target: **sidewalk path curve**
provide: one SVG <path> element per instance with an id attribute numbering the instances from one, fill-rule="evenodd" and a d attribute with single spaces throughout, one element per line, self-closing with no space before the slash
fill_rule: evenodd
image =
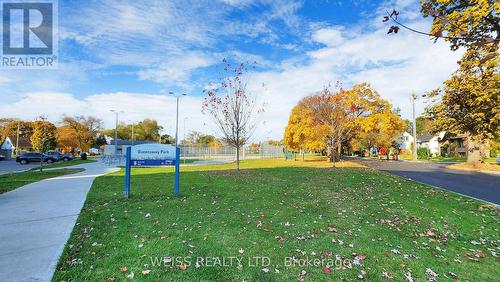
<path id="1" fill-rule="evenodd" d="M 85 168 L 83 172 L 44 180 L 26 185 L 9 192 L 0 195 L 0 281 L 50 281 L 53 275 L 58 260 L 71 233 L 93 181 L 97 176 L 116 171 L 119 168 L 110 168 L 98 162 L 73 166 L 70 168 Z"/>

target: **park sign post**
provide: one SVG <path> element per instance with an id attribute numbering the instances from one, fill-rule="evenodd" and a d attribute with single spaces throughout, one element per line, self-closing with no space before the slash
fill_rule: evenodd
<path id="1" fill-rule="evenodd" d="M 132 146 L 126 149 L 126 160 L 125 183 L 125 195 L 128 199 L 131 195 L 130 190 L 131 166 L 175 166 L 174 194 L 179 195 L 179 174 L 180 152 L 180 148 L 170 145 L 159 144 L 153 143 L 155 144 L 144 144 Z"/>

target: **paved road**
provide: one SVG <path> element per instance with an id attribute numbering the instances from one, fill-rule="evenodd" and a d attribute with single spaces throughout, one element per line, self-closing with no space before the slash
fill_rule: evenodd
<path id="1" fill-rule="evenodd" d="M 422 162 L 388 161 L 382 161 L 374 159 L 354 158 L 349 158 L 349 160 L 359 162 L 369 167 L 380 170 L 385 171 L 421 182 L 469 196 L 491 202 L 500 205 L 500 175 L 487 174 L 483 173 L 464 171 L 446 169 L 447 164 L 440 163 Z"/>
<path id="2" fill-rule="evenodd" d="M 41 164 L 37 163 L 30 163 L 25 165 L 21 165 L 21 164 L 15 162 L 15 160 L 2 160 L 4 161 L 0 161 L 0 175 L 3 174 L 17 172 L 28 170 L 34 167 L 37 167 Z"/>
<path id="3" fill-rule="evenodd" d="M 70 235 L 85 200 L 88 191 L 95 177 L 116 170 L 105 166 L 98 162 L 73 166 L 73 168 L 86 168 L 84 172 L 45 180 L 27 185 L 0 195 L 0 281 L 51 281 L 57 262 Z"/>

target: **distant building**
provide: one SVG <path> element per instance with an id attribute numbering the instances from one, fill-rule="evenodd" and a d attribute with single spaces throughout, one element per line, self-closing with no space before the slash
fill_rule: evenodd
<path id="1" fill-rule="evenodd" d="M 440 140 L 441 152 L 441 156 L 457 156 L 466 157 L 468 152 L 467 141 L 467 136 L 464 134 L 454 134 L 446 132 Z"/>
<path id="2" fill-rule="evenodd" d="M 126 148 L 135 145 L 145 144 L 158 143 L 157 141 L 143 140 L 133 140 L 135 141 L 128 140 L 124 140 L 118 139 L 116 143 L 116 149 L 115 147 L 115 143 L 113 139 L 110 139 L 108 144 L 104 146 L 104 150 L 103 154 L 106 155 L 113 155 L 115 154 L 120 155 L 124 155 L 126 151 Z"/>
<path id="3" fill-rule="evenodd" d="M 20 135 L 19 142 L 17 142 L 17 136 L 9 136 L 1 143 L 0 148 L 0 153 L 4 155 L 9 159 L 16 150 L 17 143 L 19 147 L 19 151 L 31 151 L 34 149 L 33 148 L 29 139 L 29 138 Z"/>
<path id="4" fill-rule="evenodd" d="M 402 143 L 400 147 L 400 149 L 408 150 L 412 150 L 413 136 L 407 132 L 404 132 L 402 138 Z"/>
<path id="5" fill-rule="evenodd" d="M 428 148 L 430 152 L 431 156 L 440 156 L 440 136 L 445 134 L 443 133 L 438 136 L 427 134 L 417 137 L 417 148 Z"/>

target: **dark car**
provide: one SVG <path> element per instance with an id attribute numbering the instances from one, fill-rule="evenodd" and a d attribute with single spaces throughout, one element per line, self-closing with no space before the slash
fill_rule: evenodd
<path id="1" fill-rule="evenodd" d="M 58 161 L 65 161 L 63 162 L 69 161 L 74 159 L 73 155 L 71 154 L 65 153 L 67 154 L 62 154 L 58 152 L 46 152 L 45 155 L 52 158 L 56 159 Z"/>
<path id="2" fill-rule="evenodd" d="M 72 154 L 66 153 L 67 154 L 62 154 L 60 160 L 65 161 L 63 162 L 69 161 L 74 159 L 74 156 Z"/>
<path id="3" fill-rule="evenodd" d="M 4 160 L 6 157 L 4 155 L 0 154 L 0 160 Z"/>
<path id="4" fill-rule="evenodd" d="M 39 162 L 43 160 L 43 162 L 52 163 L 57 161 L 57 159 L 53 157 L 40 153 L 23 153 L 16 157 L 16 162 L 18 162 L 22 164 L 26 164 L 32 162 Z"/>
<path id="5" fill-rule="evenodd" d="M 57 160 L 58 161 L 62 160 L 63 156 L 64 155 L 58 152 L 45 152 L 44 154 L 45 156 L 50 157 Z"/>

